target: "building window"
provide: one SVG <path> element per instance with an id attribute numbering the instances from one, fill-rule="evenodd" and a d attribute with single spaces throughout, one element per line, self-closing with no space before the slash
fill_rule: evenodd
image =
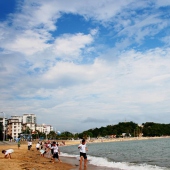
<path id="1" fill-rule="evenodd" d="M 32 116 L 27 116 L 26 121 L 28 123 L 32 123 Z"/>
<path id="2" fill-rule="evenodd" d="M 36 123 L 36 117 L 34 117 L 34 123 Z"/>

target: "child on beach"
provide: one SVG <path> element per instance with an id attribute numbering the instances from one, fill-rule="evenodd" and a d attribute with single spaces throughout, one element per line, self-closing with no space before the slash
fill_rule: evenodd
<path id="1" fill-rule="evenodd" d="M 36 145 L 37 152 L 40 148 L 40 144 L 39 141 Z"/>
<path id="2" fill-rule="evenodd" d="M 57 142 L 53 142 L 53 146 L 50 148 L 52 148 L 54 153 L 53 152 L 53 157 L 52 162 L 54 163 L 55 158 L 59 160 L 59 162 L 62 162 L 59 157 L 60 152 L 57 144 L 55 143 Z"/>
<path id="3" fill-rule="evenodd" d="M 28 150 L 30 150 L 32 146 L 32 142 L 30 141 L 28 141 Z"/>
<path id="4" fill-rule="evenodd" d="M 15 152 L 14 151 L 13 149 L 9 149 L 7 150 L 2 150 L 2 153 L 5 154 L 4 158 L 12 159 L 11 158 L 11 153 Z"/>
<path id="5" fill-rule="evenodd" d="M 84 158 L 84 167 L 88 166 L 87 165 L 87 158 L 86 151 L 88 151 L 87 147 L 86 146 L 86 142 L 84 138 L 82 141 L 82 145 L 81 143 L 78 147 L 79 150 L 80 148 L 80 168 L 81 168 L 83 160 Z"/>

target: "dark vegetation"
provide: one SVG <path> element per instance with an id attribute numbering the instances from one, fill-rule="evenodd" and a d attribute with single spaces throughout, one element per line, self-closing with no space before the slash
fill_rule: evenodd
<path id="1" fill-rule="evenodd" d="M 95 128 L 84 131 L 82 133 L 78 133 L 74 134 L 70 132 L 67 131 L 63 132 L 59 135 L 53 131 L 50 132 L 47 136 L 44 134 L 37 131 L 37 134 L 34 134 L 33 137 L 36 138 L 38 133 L 38 137 L 41 137 L 51 139 L 69 139 L 88 138 L 88 137 L 95 138 L 105 137 L 106 138 L 113 137 L 117 138 L 122 137 L 142 137 L 140 136 L 147 137 L 153 137 L 158 136 L 156 137 L 165 136 L 170 136 L 170 124 L 163 124 L 151 122 L 148 122 L 144 123 L 140 126 L 137 124 L 133 122 L 121 122 L 115 125 L 109 125 L 105 127 Z"/>
<path id="2" fill-rule="evenodd" d="M 49 134 L 43 133 L 38 131 L 32 132 L 29 128 L 22 132 L 22 134 L 30 134 L 33 139 L 61 139 L 61 140 L 85 138 L 91 137 L 92 138 L 98 138 L 102 137 L 106 138 L 110 138 L 131 137 L 142 137 L 140 136 L 147 137 L 151 137 L 170 136 L 170 124 L 163 124 L 151 122 L 148 122 L 144 123 L 140 126 L 137 124 L 133 122 L 121 122 L 115 125 L 109 125 L 105 127 L 95 128 L 84 131 L 82 133 L 78 133 L 74 134 L 68 131 L 63 132 L 60 134 L 56 133 L 55 131 L 51 131 Z M 2 140 L 3 136 L 3 127 L 1 122 L 0 124 L 0 140 Z"/>

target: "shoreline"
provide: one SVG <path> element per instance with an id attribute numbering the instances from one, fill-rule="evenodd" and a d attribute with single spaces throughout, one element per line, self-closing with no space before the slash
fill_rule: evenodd
<path id="1" fill-rule="evenodd" d="M 87 140 L 89 144 L 90 143 L 94 143 L 107 142 L 116 142 L 129 141 L 142 140 L 146 140 L 159 139 L 170 138 L 170 136 L 165 136 L 163 137 L 132 137 L 118 138 L 108 138 L 110 139 L 105 138 L 93 139 Z"/>
<path id="2" fill-rule="evenodd" d="M 74 166 L 74 168 L 69 170 L 119 170 L 121 169 L 112 168 L 101 166 L 91 165 L 93 164 L 88 163 L 87 167 L 83 167 L 83 165 L 81 169 L 79 166 L 79 162 L 76 158 L 70 157 L 63 156 L 59 157 L 63 159 L 61 160 L 65 163 L 66 162 Z"/>
<path id="3" fill-rule="evenodd" d="M 4 158 L 4 154 L 1 153 L 0 156 L 0 164 L 1 170 L 45 170 L 49 169 L 62 170 L 117 170 L 119 169 L 115 169 L 106 167 L 101 167 L 88 163 L 86 168 L 82 166 L 82 168 L 79 167 L 79 161 L 75 158 L 64 156 L 60 156 L 60 158 L 62 162 L 60 164 L 57 160 L 55 163 L 52 163 L 51 159 L 46 157 L 41 157 L 39 151 L 38 152 L 33 144 L 33 148 L 32 146 L 31 150 L 27 150 L 27 145 L 25 144 L 21 144 L 21 148 L 19 149 L 17 148 L 17 144 L 15 145 L 0 145 L 0 150 L 7 149 L 14 149 L 14 153 L 11 154 L 12 159 L 6 159 Z"/>
<path id="4" fill-rule="evenodd" d="M 17 143 L 11 143 L 11 145 L 8 141 L 8 144 L 1 142 L 0 143 L 0 150 L 7 149 L 14 149 L 14 153 L 12 153 L 12 159 L 4 159 L 4 154 L 0 153 L 0 164 L 1 170 L 11 170 L 9 169 L 18 170 L 44 170 L 49 169 L 61 170 L 118 170 L 118 169 L 98 166 L 88 163 L 87 168 L 82 167 L 81 169 L 79 167 L 79 161 L 75 158 L 74 157 L 60 156 L 62 163 L 56 162 L 53 164 L 50 158 L 42 157 L 40 156 L 40 152 L 36 150 L 35 145 L 36 141 L 34 141 L 32 147 L 30 151 L 28 151 L 26 142 L 21 142 L 21 146 L 19 150 L 17 147 Z M 89 144 L 93 143 L 110 142 L 121 142 L 125 141 L 144 140 L 161 139 L 166 138 L 170 138 L 169 136 L 167 137 L 149 137 L 133 138 L 103 139 L 96 139 L 92 141 L 88 141 Z M 75 145 L 76 145 L 80 144 L 80 140 L 67 140 L 65 141 L 66 145 L 60 147 Z"/>

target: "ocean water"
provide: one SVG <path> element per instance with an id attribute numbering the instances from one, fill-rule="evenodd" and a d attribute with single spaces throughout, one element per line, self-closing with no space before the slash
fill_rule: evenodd
<path id="1" fill-rule="evenodd" d="M 87 154 L 89 162 L 94 165 L 107 167 L 115 169 L 126 170 L 170 170 L 170 138 L 164 138 L 160 139 L 157 139 L 141 140 L 114 142 L 93 143 L 89 143 L 87 144 L 88 150 Z M 60 147 L 61 152 L 62 152 L 61 156 L 79 157 L 79 151 L 76 144 L 75 146 L 70 146 Z"/>

